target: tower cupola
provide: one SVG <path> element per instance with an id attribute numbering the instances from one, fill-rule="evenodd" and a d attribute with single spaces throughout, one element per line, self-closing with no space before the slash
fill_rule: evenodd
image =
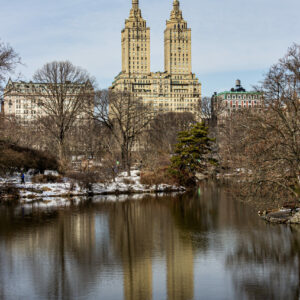
<path id="1" fill-rule="evenodd" d="M 173 7 L 170 15 L 170 19 L 166 23 L 166 29 L 164 34 L 165 40 L 165 71 L 171 74 L 189 74 L 192 72 L 191 65 L 191 29 L 187 27 L 187 23 L 184 19 L 182 15 L 182 11 L 180 9 L 180 4 L 179 0 L 173 0 Z"/>
<path id="2" fill-rule="evenodd" d="M 132 6 L 130 10 L 129 18 L 125 20 L 125 27 L 122 31 L 122 72 L 127 73 L 142 74 L 150 72 L 150 29 L 147 25 L 145 20 L 142 17 L 142 13 L 139 7 L 139 0 L 132 0 Z"/>

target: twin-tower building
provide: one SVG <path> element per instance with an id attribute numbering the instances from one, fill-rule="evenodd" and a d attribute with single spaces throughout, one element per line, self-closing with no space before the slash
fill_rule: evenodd
<path id="1" fill-rule="evenodd" d="M 176 112 L 194 111 L 195 104 L 201 99 L 201 85 L 192 70 L 191 41 L 191 29 L 187 27 L 187 23 L 183 18 L 180 8 L 180 4 L 178 0 L 174 0 L 170 18 L 166 23 L 166 28 L 164 34 L 164 72 L 151 72 L 150 67 L 150 30 L 142 16 L 141 10 L 139 7 L 139 0 L 132 0 L 132 6 L 129 17 L 125 22 L 125 27 L 122 31 L 122 70 L 116 77 L 111 88 L 112 90 L 125 91 L 131 92 L 135 96 L 142 99 L 146 103 L 152 103 L 154 112 L 167 112 L 171 111 Z"/>

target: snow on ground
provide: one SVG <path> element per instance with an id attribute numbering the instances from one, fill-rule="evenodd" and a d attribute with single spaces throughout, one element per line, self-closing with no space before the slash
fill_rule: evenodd
<path id="1" fill-rule="evenodd" d="M 62 183 L 32 183 L 30 174 L 26 174 L 25 179 L 25 184 L 20 183 L 20 174 L 16 174 L 8 178 L 0 178 L 0 186 L 6 183 L 12 183 L 19 189 L 20 195 L 20 201 L 22 205 L 27 205 L 39 207 L 68 206 L 72 204 L 77 204 L 82 201 L 82 197 L 87 195 L 87 190 L 80 188 L 79 184 L 73 181 L 68 178 L 64 178 Z M 184 192 L 186 188 L 164 184 L 156 185 L 144 185 L 140 183 L 140 172 L 136 170 L 131 172 L 131 176 L 127 176 L 127 172 L 120 173 L 113 182 L 105 183 L 99 183 L 93 184 L 93 195 L 102 195 L 102 197 L 98 197 L 96 201 L 124 201 L 128 198 L 128 194 L 130 194 L 129 198 L 134 200 L 142 198 L 146 194 L 169 192 Z M 54 174 L 50 171 L 47 171 L 47 174 Z"/>
<path id="2" fill-rule="evenodd" d="M 120 173 L 118 177 L 115 180 L 115 182 L 111 182 L 107 184 L 94 184 L 93 189 L 95 194 L 103 194 L 119 192 L 120 193 L 149 193 L 153 192 L 176 191 L 182 191 L 186 190 L 182 187 L 173 186 L 165 184 L 155 185 L 144 185 L 140 183 L 140 177 L 139 172 L 140 171 L 136 170 L 131 172 L 131 176 L 127 176 L 127 172 Z"/>

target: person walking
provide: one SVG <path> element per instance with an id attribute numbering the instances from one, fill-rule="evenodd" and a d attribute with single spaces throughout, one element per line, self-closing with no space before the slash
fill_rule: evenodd
<path id="1" fill-rule="evenodd" d="M 25 176 L 23 172 L 21 174 L 21 184 L 25 184 Z"/>

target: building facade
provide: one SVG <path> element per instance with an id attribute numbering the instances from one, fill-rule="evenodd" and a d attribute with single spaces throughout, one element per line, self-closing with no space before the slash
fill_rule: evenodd
<path id="1" fill-rule="evenodd" d="M 144 103 L 152 105 L 154 113 L 161 112 L 184 112 L 188 111 L 193 112 L 197 103 L 201 98 L 201 85 L 197 77 L 192 73 L 191 42 L 191 29 L 187 27 L 187 23 L 183 18 L 178 0 L 174 0 L 170 18 L 166 23 L 166 28 L 164 34 L 164 54 L 165 68 L 164 72 L 150 72 L 150 30 L 142 16 L 138 0 L 132 0 L 132 6 L 129 17 L 125 22 L 125 27 L 122 31 L 122 70 L 116 77 L 110 90 L 125 91 L 131 92 L 136 98 L 141 98 Z"/>
<path id="2" fill-rule="evenodd" d="M 229 91 L 225 91 L 220 93 L 215 93 L 212 98 L 212 106 L 211 104 L 212 112 L 212 116 L 215 117 L 218 115 L 222 117 L 228 116 L 232 113 L 241 109 L 261 109 L 263 104 L 263 94 L 259 92 L 255 91 L 246 91 L 246 89 L 242 87 L 240 79 L 238 79 L 234 88 Z"/>
<path id="3" fill-rule="evenodd" d="M 50 103 L 50 101 L 56 101 L 55 97 L 51 99 L 50 93 L 45 84 L 29 82 L 13 82 L 10 78 L 4 90 L 4 98 L 2 104 L 2 114 L 8 117 L 13 117 L 19 123 L 23 125 L 27 125 L 37 120 L 42 117 L 46 117 L 52 107 L 45 109 L 45 102 Z M 92 86 L 87 87 L 82 87 L 88 91 L 87 101 L 91 104 L 84 107 L 81 112 L 78 113 L 78 119 L 88 119 L 88 114 L 92 114 L 94 107 L 94 103 L 93 99 L 94 95 L 94 90 Z M 76 97 L 82 97 L 79 95 L 81 87 L 80 85 L 76 86 L 74 85 L 69 88 L 69 94 L 67 95 L 63 105 L 66 108 L 72 109 L 71 101 L 76 101 Z M 55 103 L 53 106 L 53 113 L 55 113 Z"/>

